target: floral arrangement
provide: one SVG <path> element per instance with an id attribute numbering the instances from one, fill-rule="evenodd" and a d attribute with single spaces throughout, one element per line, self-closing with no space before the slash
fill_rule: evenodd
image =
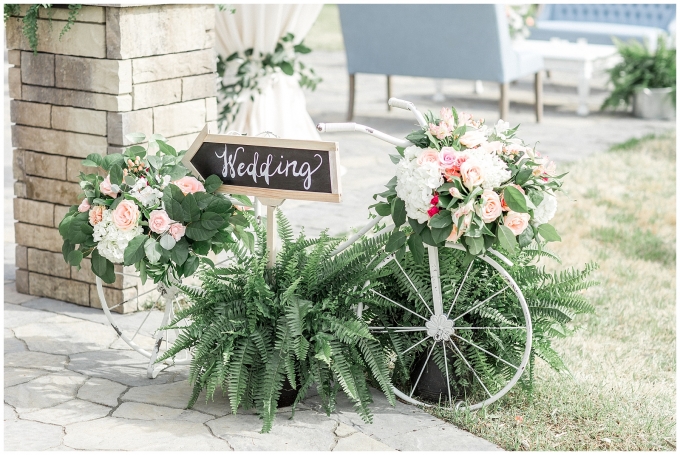
<path id="1" fill-rule="evenodd" d="M 314 90 L 322 79 L 314 72 L 313 68 L 305 66 L 299 59 L 299 55 L 310 53 L 311 49 L 300 43 L 295 45 L 293 33 L 288 33 L 279 40 L 273 53 L 265 54 L 257 53 L 251 48 L 246 50 L 242 53 L 236 52 L 225 58 L 218 56 L 217 67 L 217 72 L 220 78 L 218 93 L 220 108 L 218 120 L 221 129 L 226 129 L 234 120 L 238 112 L 240 103 L 247 97 L 253 98 L 254 93 L 260 93 L 261 89 L 259 83 L 264 77 L 277 72 L 290 76 L 297 75 L 300 86 Z M 235 73 L 230 75 L 227 71 L 228 66 L 236 68 Z M 233 83 L 225 84 L 225 79 L 236 79 Z"/>
<path id="2" fill-rule="evenodd" d="M 512 39 L 519 37 L 527 38 L 530 34 L 530 31 L 528 27 L 532 27 L 535 23 L 534 17 L 537 11 L 537 4 L 516 4 L 514 5 L 506 5 L 506 13 L 510 35 Z"/>
<path id="3" fill-rule="evenodd" d="M 91 255 L 92 271 L 106 283 L 115 282 L 114 264 L 135 265 L 144 283 L 149 276 L 155 282 L 172 283 L 195 272 L 201 261 L 211 262 L 205 256 L 211 250 L 216 253 L 224 248 L 225 243 L 234 242 L 232 235 L 242 238 L 253 235 L 243 230 L 249 225 L 246 218 L 236 210 L 230 199 L 216 191 L 223 183 L 218 176 L 212 175 L 203 182 L 193 177 L 181 162 L 184 152 L 178 152 L 159 135 L 153 135 L 148 144 L 156 144 L 158 149 L 155 155 L 149 154 L 148 149 L 138 145 L 127 148 L 124 153 L 105 155 L 91 154 L 81 163 L 85 166 L 98 168 L 98 173 L 80 174 L 80 184 L 84 197 L 79 206 L 73 205 L 59 225 L 59 231 L 64 240 L 62 250 L 64 258 L 70 265 L 79 267 L 83 258 Z M 134 142 L 143 142 L 145 138 L 144 134 L 134 133 Z"/>
<path id="4" fill-rule="evenodd" d="M 455 109 L 442 108 L 438 119 L 430 113 L 426 116 L 429 126 L 406 136 L 414 145 L 405 149 L 397 148 L 399 155 L 391 155 L 396 167 L 396 176 L 387 184 L 388 190 L 377 195 L 387 200 L 373 205 L 378 215 L 391 215 L 396 226 L 386 245 L 387 251 L 406 251 L 407 234 L 399 228 L 407 221 L 414 232 L 408 234 L 408 246 L 415 256 L 423 257 L 422 242 L 434 246 L 443 245 L 444 241 L 460 242 L 471 255 L 480 255 L 496 244 L 510 253 L 515 253 L 518 247 L 525 247 L 535 240 L 540 243 L 561 240 L 554 228 L 548 223 L 556 213 L 557 203 L 554 192 L 560 188 L 562 175 L 555 174 L 555 164 L 515 136 L 517 127 L 511 129 L 509 124 L 501 120 L 492 128 L 466 113 L 458 114 Z"/>

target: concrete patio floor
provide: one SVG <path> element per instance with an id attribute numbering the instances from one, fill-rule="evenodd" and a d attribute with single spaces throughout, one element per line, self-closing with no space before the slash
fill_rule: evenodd
<path id="1" fill-rule="evenodd" d="M 229 415 L 228 401 L 219 397 L 213 404 L 199 400 L 193 410 L 184 410 L 190 392 L 187 367 L 173 367 L 152 380 L 145 379 L 146 360 L 119 341 L 100 311 L 53 300 L 19 294 L 14 291 L 14 238 L 12 209 L 13 189 L 8 93 L 5 85 L 4 242 L 5 450 L 472 450 L 499 450 L 496 446 L 433 417 L 419 409 L 400 403 L 393 409 L 375 392 L 374 424 L 365 425 L 346 401 L 340 400 L 338 412 L 327 418 L 319 409 L 318 400 L 311 396 L 291 420 L 289 410 L 281 409 L 271 434 L 259 435 L 260 421 L 252 414 Z M 535 124 L 532 112 L 532 91 L 530 79 L 511 86 L 510 124 L 521 123 L 519 136 L 530 142 L 539 142 L 539 151 L 561 163 L 573 161 L 630 138 L 675 128 L 675 121 L 643 121 L 622 113 L 602 114 L 595 111 L 606 94 L 601 80 L 593 83 L 590 117 L 575 116 L 576 101 L 575 80 L 567 75 L 556 75 L 545 83 L 546 110 L 543 123 Z M 341 205 L 287 200 L 282 209 L 297 230 L 303 226 L 312 235 L 328 227 L 331 234 L 344 233 L 366 221 L 373 193 L 380 192 L 395 171 L 387 156 L 393 149 L 388 145 L 357 133 L 323 135 L 324 140 L 339 141 L 341 153 L 343 196 Z M 433 103 L 434 84 L 430 79 L 394 77 L 393 96 L 413 101 L 424 111 L 449 104 L 494 123 L 497 119 L 498 87 L 485 83 L 485 93 L 474 95 L 472 82 L 444 80 L 445 103 Z M 347 80 L 344 52 L 314 52 L 305 58 L 325 80 L 315 92 L 307 94 L 308 109 L 315 122 L 344 121 L 347 101 Z M 408 112 L 386 109 L 385 76 L 358 75 L 355 121 L 402 137 L 416 127 Z M 141 317 L 141 313 L 116 316 L 120 324 L 132 324 Z M 160 312 L 153 312 L 153 318 L 160 318 Z"/>

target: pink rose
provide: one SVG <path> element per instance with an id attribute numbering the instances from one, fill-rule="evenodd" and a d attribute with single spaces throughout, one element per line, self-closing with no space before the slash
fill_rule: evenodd
<path id="1" fill-rule="evenodd" d="M 102 221 L 105 208 L 104 206 L 95 206 L 90 210 L 89 217 L 89 221 L 92 226 L 94 226 L 100 222 Z"/>
<path id="2" fill-rule="evenodd" d="M 502 213 L 502 208 L 499 196 L 497 193 L 491 190 L 485 190 L 482 194 L 481 219 L 486 223 L 492 222 L 498 218 Z"/>
<path id="3" fill-rule="evenodd" d="M 443 147 L 439 153 L 439 163 L 442 168 L 448 168 L 452 166 L 456 163 L 457 159 L 456 151 L 451 147 Z"/>
<path id="4" fill-rule="evenodd" d="M 184 235 L 186 230 L 186 227 L 179 223 L 174 223 L 169 226 L 169 230 L 168 231 L 175 241 L 179 241 Z"/>
<path id="5" fill-rule="evenodd" d="M 466 160 L 460 167 L 460 173 L 464 184 L 470 189 L 481 184 L 484 179 L 482 175 L 482 171 L 480 167 L 472 160 Z"/>
<path id="6" fill-rule="evenodd" d="M 137 224 L 140 213 L 139 209 L 135 203 L 129 200 L 122 200 L 115 209 L 112 214 L 113 221 L 117 228 L 123 231 L 128 231 L 134 228 Z"/>
<path id="7" fill-rule="evenodd" d="M 512 231 L 514 235 L 519 235 L 527 228 L 530 217 L 529 213 L 521 213 L 510 211 L 503 219 L 504 225 Z"/>
<path id="8" fill-rule="evenodd" d="M 478 146 L 486 142 L 486 137 L 481 132 L 473 130 L 467 132 L 459 138 L 460 143 L 464 145 L 468 148 L 473 148 Z"/>
<path id="9" fill-rule="evenodd" d="M 113 198 L 117 197 L 120 191 L 119 185 L 111 184 L 109 175 L 107 175 L 103 182 L 100 183 L 100 192 L 104 194 Z"/>
<path id="10" fill-rule="evenodd" d="M 164 233 L 168 228 L 172 222 L 172 221 L 164 210 L 154 210 L 150 213 L 149 220 L 149 227 L 151 231 L 160 234 Z"/>
<path id="11" fill-rule="evenodd" d="M 91 207 L 86 197 L 85 199 L 83 199 L 78 208 L 78 211 L 82 213 L 87 211 L 90 210 Z"/>
<path id="12" fill-rule="evenodd" d="M 439 155 L 437 151 L 433 149 L 424 149 L 421 153 L 417 159 L 418 166 L 424 163 L 434 163 L 439 164 Z"/>
<path id="13" fill-rule="evenodd" d="M 184 195 L 191 194 L 198 192 L 204 192 L 205 188 L 201 182 L 195 178 L 190 176 L 186 176 L 176 181 L 171 182 L 180 188 Z"/>

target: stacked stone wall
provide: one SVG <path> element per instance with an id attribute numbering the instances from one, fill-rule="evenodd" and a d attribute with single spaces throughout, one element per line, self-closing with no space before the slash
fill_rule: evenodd
<path id="1" fill-rule="evenodd" d="M 20 17 L 10 18 L 6 25 L 6 42 L 10 66 L 8 74 L 13 154 L 15 235 L 16 241 L 16 285 L 19 292 L 59 299 L 85 306 L 101 307 L 88 260 L 83 261 L 82 270 L 67 266 L 61 255 L 62 242 L 57 227 L 70 205 L 79 203 L 78 174 L 94 170 L 80 166 L 81 160 L 91 153 L 106 154 L 122 152 L 130 143 L 124 136 L 129 133 L 163 134 L 176 149 L 187 149 L 204 125 L 216 121 L 214 34 L 214 5 L 157 5 L 127 7 L 83 6 L 71 30 L 58 39 L 69 11 L 55 8 L 51 28 L 45 10 L 40 15 L 38 54 L 33 53 L 21 30 L 23 24 Z M 116 283 L 106 287 L 107 303 L 131 300 L 115 309 L 122 312 L 137 310 L 142 299 L 133 299 L 141 290 L 136 279 L 119 275 Z"/>

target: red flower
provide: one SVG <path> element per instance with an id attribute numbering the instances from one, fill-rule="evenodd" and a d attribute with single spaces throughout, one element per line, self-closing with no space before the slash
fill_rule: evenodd
<path id="1" fill-rule="evenodd" d="M 429 216 L 432 217 L 437 214 L 440 210 L 438 207 L 434 206 L 430 208 L 427 213 L 428 213 Z"/>
<path id="2" fill-rule="evenodd" d="M 439 200 L 439 198 L 438 193 L 435 193 L 435 194 L 432 199 L 431 198 L 430 204 L 434 206 L 438 204 Z"/>

